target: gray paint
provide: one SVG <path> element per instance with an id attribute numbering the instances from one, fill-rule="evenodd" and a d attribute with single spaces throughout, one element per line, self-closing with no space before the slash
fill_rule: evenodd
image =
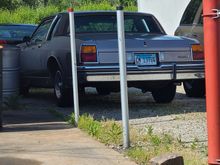
<path id="1" fill-rule="evenodd" d="M 14 46 L 5 46 L 3 50 L 2 61 L 3 61 L 2 66 L 3 88 L 2 90 L 3 94 L 3 99 L 15 95 L 17 95 L 19 90 L 19 80 L 20 62 L 20 49 Z"/>
<path id="2" fill-rule="evenodd" d="M 191 44 L 198 44 L 198 41 L 184 37 L 170 36 L 165 34 L 161 27 L 161 33 L 157 34 L 147 33 L 126 33 L 126 51 L 128 67 L 128 74 L 132 71 L 138 74 L 145 73 L 153 69 L 158 73 L 164 71 L 163 64 L 168 64 L 172 67 L 167 68 L 170 72 L 174 72 L 174 63 L 182 67 L 176 67 L 177 69 L 175 73 L 179 74 L 178 70 L 186 70 L 186 76 L 189 71 L 193 74 L 193 78 L 198 78 L 194 74 L 196 74 L 198 69 L 196 65 L 198 61 L 192 61 Z M 69 80 L 71 80 L 71 69 L 70 46 L 70 39 L 68 34 L 60 34 L 57 36 L 52 36 L 52 39 L 48 38 L 38 46 L 39 45 L 26 46 L 26 44 L 21 45 L 22 49 L 21 58 L 22 79 L 25 78 L 29 80 L 31 86 L 42 87 L 52 87 L 52 85 L 47 83 L 46 79 L 49 79 L 49 74 L 47 68 L 48 59 L 53 58 L 57 60 L 58 64 L 64 75 Z M 78 71 L 81 76 L 79 79 L 79 85 L 90 86 L 89 82 L 86 76 L 88 75 L 102 73 L 117 73 L 119 69 L 115 69 L 114 66 L 118 66 L 118 62 L 119 56 L 118 57 L 117 33 L 86 33 L 82 34 L 76 34 L 76 51 L 78 62 Z M 134 60 L 135 53 L 143 53 L 157 53 L 159 57 L 158 65 L 153 67 L 149 66 L 140 66 L 135 65 Z M 80 49 L 81 45 L 96 45 L 97 49 L 97 62 L 92 63 L 80 63 Z M 54 17 L 54 19 L 62 18 L 55 27 L 61 29 L 68 19 L 68 13 L 60 13 L 58 17 Z M 82 13 L 76 13 L 75 16 L 84 15 L 88 15 L 92 17 L 94 15 L 113 15 L 117 13 L 113 12 L 88 12 Z M 204 66 L 203 61 L 199 61 L 200 66 L 200 71 L 204 72 Z M 126 14 L 150 16 L 149 14 L 137 13 L 124 13 Z M 181 66 L 181 64 L 191 63 L 190 67 Z M 102 69 L 103 66 L 106 66 L 106 69 Z M 138 81 L 138 76 L 134 79 Z M 49 32 L 54 28 L 50 28 Z M 87 68 L 94 68 L 91 70 Z M 165 79 L 169 81 L 171 79 Z M 40 79 L 42 83 L 40 84 Z"/>

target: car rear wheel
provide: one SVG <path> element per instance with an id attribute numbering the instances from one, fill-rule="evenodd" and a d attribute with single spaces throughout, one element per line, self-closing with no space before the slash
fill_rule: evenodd
<path id="1" fill-rule="evenodd" d="M 69 106 L 72 105 L 72 90 L 67 90 L 69 89 L 65 88 L 65 84 L 62 73 L 60 70 L 57 70 L 54 77 L 54 92 L 57 102 L 58 106 L 63 107 Z"/>
<path id="2" fill-rule="evenodd" d="M 157 89 L 152 91 L 152 95 L 154 99 L 157 103 L 168 103 L 172 102 L 173 98 L 174 99 L 176 92 L 176 85 L 172 84 L 170 84 L 162 88 Z"/>
<path id="3" fill-rule="evenodd" d="M 96 87 L 96 90 L 99 95 L 109 95 L 111 92 L 108 88 L 100 87 Z"/>
<path id="4" fill-rule="evenodd" d="M 191 80 L 183 82 L 184 89 L 186 93 L 187 96 L 190 97 L 204 97 L 205 95 L 205 80 Z"/>
<path id="5" fill-rule="evenodd" d="M 31 88 L 27 87 L 20 87 L 19 92 L 19 94 L 23 96 L 27 96 L 29 93 L 29 89 Z"/>

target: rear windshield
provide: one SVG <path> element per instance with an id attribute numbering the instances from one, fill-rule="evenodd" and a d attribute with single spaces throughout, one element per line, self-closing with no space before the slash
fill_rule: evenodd
<path id="1" fill-rule="evenodd" d="M 22 40 L 24 36 L 31 36 L 36 27 L 34 26 L 22 26 L 10 25 L 12 26 L 8 25 L 0 25 L 0 39 L 9 40 Z"/>
<path id="2" fill-rule="evenodd" d="M 117 31 L 117 22 L 116 15 L 92 15 L 90 16 L 77 16 L 75 19 L 75 29 L 76 33 L 116 33 Z M 128 33 L 164 33 L 158 22 L 151 16 L 139 15 L 129 15 L 125 16 L 125 32 Z"/>

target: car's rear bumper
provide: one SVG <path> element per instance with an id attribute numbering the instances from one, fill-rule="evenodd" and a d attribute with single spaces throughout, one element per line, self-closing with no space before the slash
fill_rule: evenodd
<path id="1" fill-rule="evenodd" d="M 130 81 L 149 81 L 178 80 L 182 81 L 192 79 L 201 79 L 205 77 L 204 70 L 204 64 L 174 64 L 171 64 L 167 65 L 162 65 L 159 67 L 141 67 L 127 66 L 127 80 Z M 86 82 L 109 82 L 120 81 L 120 77 L 119 70 L 118 66 L 98 66 L 100 67 L 94 66 L 82 66 L 78 69 L 80 70 L 80 74 L 82 74 Z"/>

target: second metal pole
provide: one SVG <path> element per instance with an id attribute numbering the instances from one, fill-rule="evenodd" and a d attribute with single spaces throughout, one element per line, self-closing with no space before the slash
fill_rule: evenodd
<path id="1" fill-rule="evenodd" d="M 203 5 L 204 27 L 204 36 L 205 56 L 206 78 L 206 101 L 207 115 L 208 137 L 208 161 L 209 165 L 220 165 L 220 14 L 220 0 L 203 0 Z"/>
<path id="2" fill-rule="evenodd" d="M 127 81 L 126 60 L 125 41 L 124 22 L 124 16 L 123 7 L 117 7 L 117 18 L 118 36 L 118 40 L 119 54 L 120 72 L 120 81 L 121 99 L 122 116 L 123 126 L 123 146 L 125 149 L 129 147 L 130 146 L 129 131 L 129 119 L 128 100 Z"/>
<path id="3" fill-rule="evenodd" d="M 71 43 L 70 41 L 71 49 L 71 53 L 72 71 L 72 79 L 73 89 L 74 107 L 75 121 L 76 125 L 78 125 L 79 117 L 79 103 L 78 88 L 78 84 L 77 67 L 76 49 L 75 34 L 75 26 L 74 17 L 74 13 L 72 8 L 71 8 L 69 9 L 68 10 L 69 14 L 70 30 L 70 37 Z"/>

